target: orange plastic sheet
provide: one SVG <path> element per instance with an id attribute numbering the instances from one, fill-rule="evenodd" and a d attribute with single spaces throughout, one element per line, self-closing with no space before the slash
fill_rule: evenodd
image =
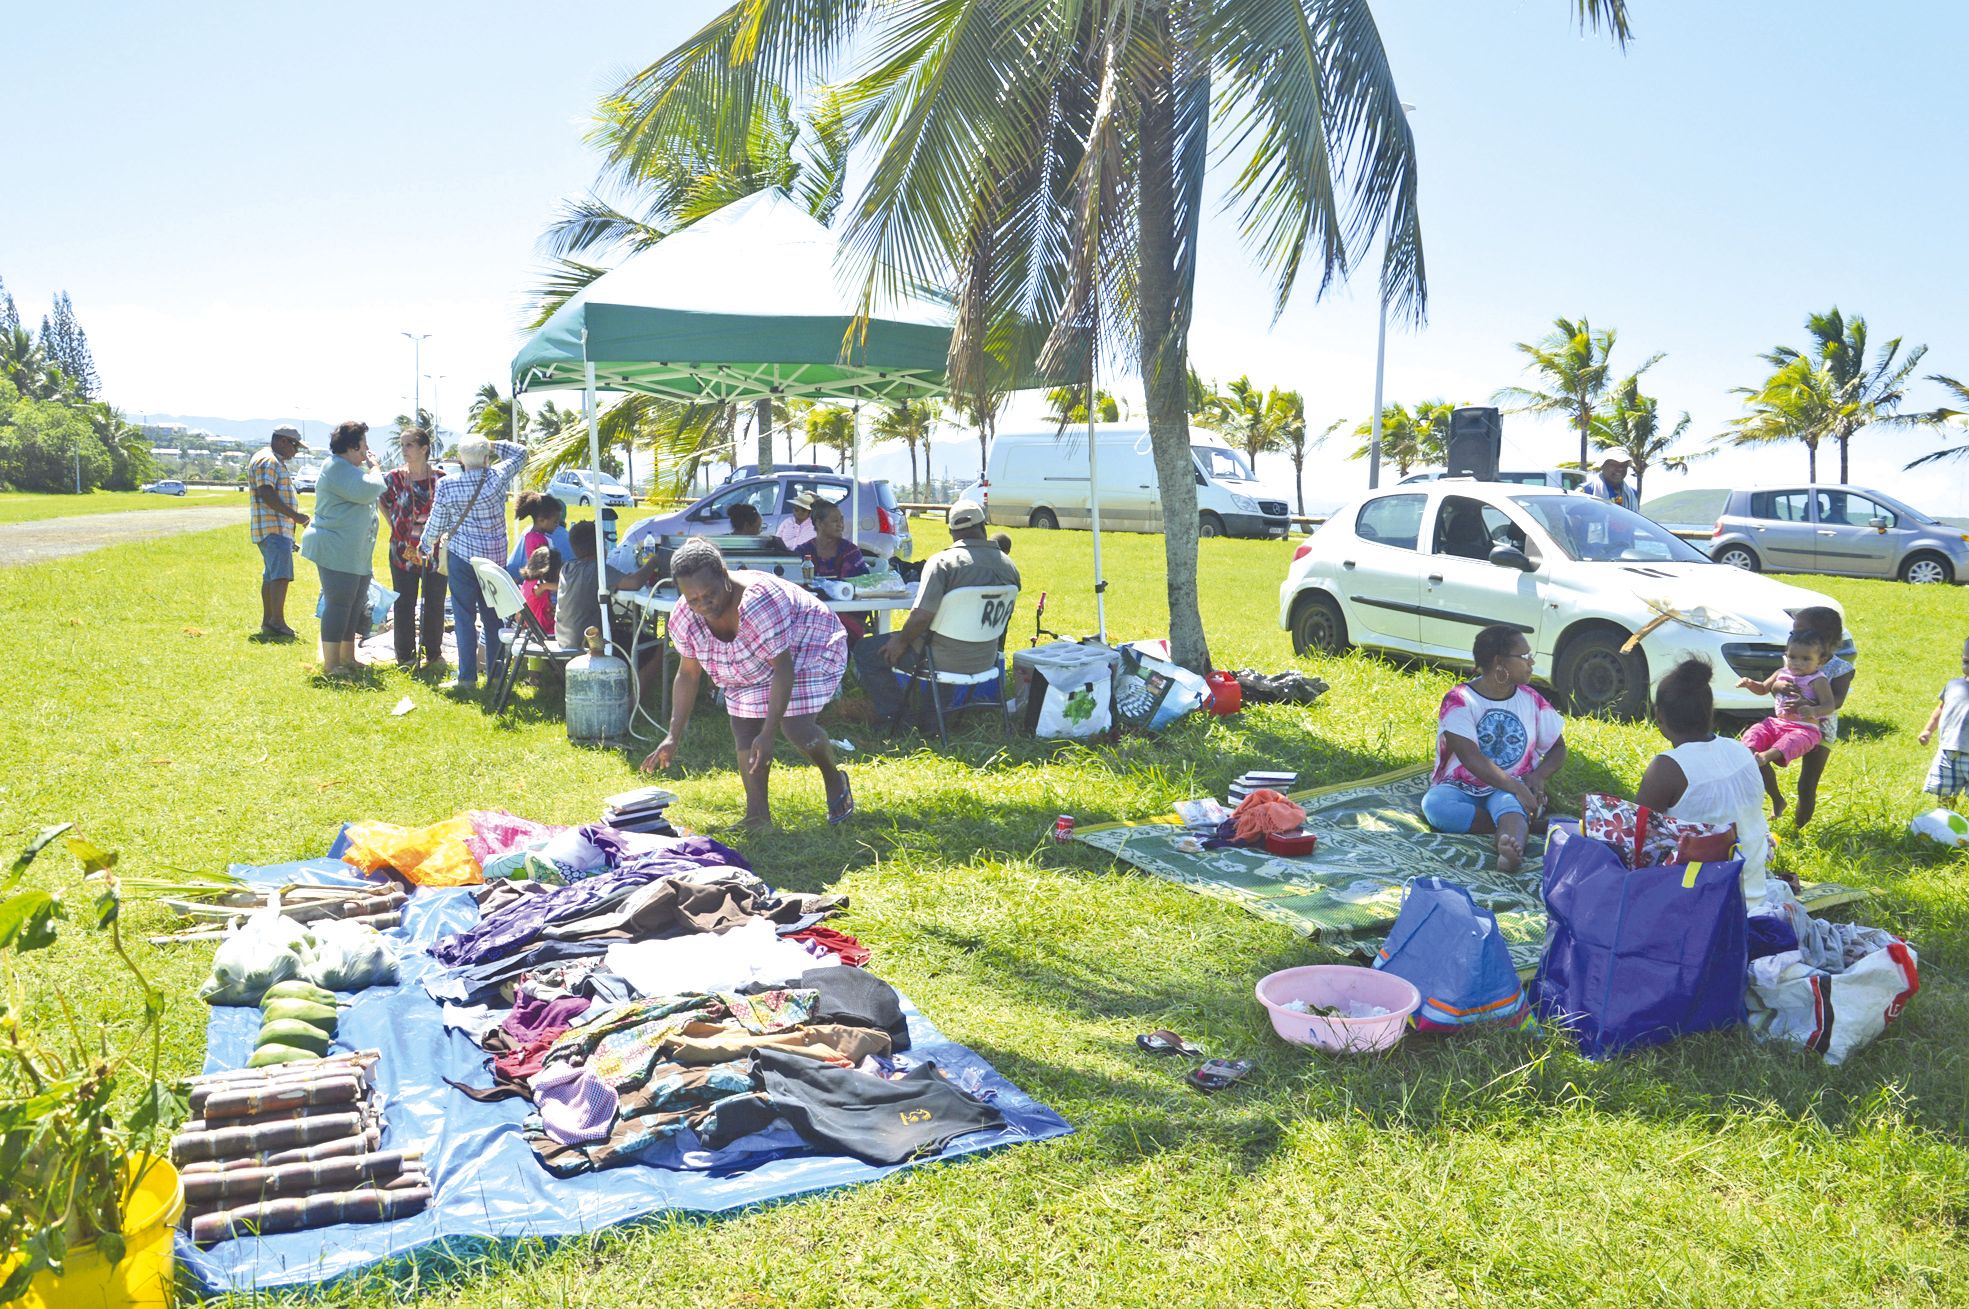
<path id="1" fill-rule="evenodd" d="M 367 874 L 392 869 L 416 885 L 440 887 L 483 883 L 482 868 L 465 843 L 475 832 L 469 817 L 460 815 L 426 827 L 408 828 L 376 820 L 352 824 L 346 831 L 349 847 L 341 858 Z"/>

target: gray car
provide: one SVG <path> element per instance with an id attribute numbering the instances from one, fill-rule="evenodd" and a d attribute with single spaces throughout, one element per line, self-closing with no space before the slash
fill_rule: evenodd
<path id="1" fill-rule="evenodd" d="M 720 488 L 685 509 L 644 520 L 632 529 L 625 540 L 656 539 L 694 535 L 718 536 L 730 532 L 730 510 L 740 503 L 757 509 L 768 534 L 791 509 L 792 497 L 806 491 L 843 506 L 845 514 L 853 483 L 845 474 L 780 471 L 762 477 L 748 478 Z M 864 552 L 885 559 L 909 560 L 913 545 L 908 523 L 888 480 L 862 480 L 860 502 L 861 524 L 855 540 Z"/>
<path id="2" fill-rule="evenodd" d="M 1969 535 L 1878 491 L 1844 484 L 1739 489 L 1731 492 L 1714 527 L 1708 552 L 1715 561 L 1754 571 L 1799 572 L 1899 579 L 1906 582 L 1947 584 L 1969 579 Z"/>

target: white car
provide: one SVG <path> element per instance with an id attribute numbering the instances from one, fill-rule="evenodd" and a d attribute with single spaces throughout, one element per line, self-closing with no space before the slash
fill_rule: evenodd
<path id="1" fill-rule="evenodd" d="M 635 503 L 634 496 L 616 479 L 605 473 L 601 474 L 598 487 L 595 472 L 584 469 L 564 469 L 556 473 L 545 489 L 568 506 L 590 506 L 599 501 L 607 506 L 628 507 Z"/>
<path id="2" fill-rule="evenodd" d="M 1711 661 L 1717 709 L 1742 713 L 1769 711 L 1771 700 L 1735 686 L 1739 676 L 1762 678 L 1779 666 L 1795 612 L 1805 607 L 1837 604 L 1817 593 L 1713 562 L 1657 523 L 1606 502 L 1552 488 L 1445 479 L 1384 490 L 1340 510 L 1297 549 L 1280 592 L 1280 618 L 1298 652 L 1337 652 L 1351 645 L 1468 664 L 1474 637 L 1486 625 L 1509 623 L 1525 633 L 1535 656 L 1535 676 L 1555 689 L 1573 714 L 1636 717 L 1646 711 L 1652 686 L 1686 655 Z M 1621 648 L 1635 633 L 1644 633 L 1631 654 Z"/>

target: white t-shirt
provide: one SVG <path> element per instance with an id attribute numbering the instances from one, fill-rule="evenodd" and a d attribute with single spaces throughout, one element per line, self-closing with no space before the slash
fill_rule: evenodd
<path id="1" fill-rule="evenodd" d="M 1941 749 L 1958 752 L 1969 752 L 1969 679 L 1955 678 L 1946 685 L 1941 697 L 1942 714 L 1934 740 Z"/>
<path id="2" fill-rule="evenodd" d="M 1472 684 L 1464 682 L 1446 694 L 1439 708 L 1437 760 L 1430 779 L 1431 785 L 1447 782 L 1476 795 L 1488 794 L 1493 788 L 1464 767 L 1445 738 L 1451 734 L 1475 741 L 1486 758 L 1513 778 L 1523 777 L 1535 768 L 1563 737 L 1563 717 L 1542 695 L 1528 686 L 1520 687 L 1507 699 L 1493 700 L 1479 693 Z"/>
<path id="3" fill-rule="evenodd" d="M 1735 825 L 1743 863 L 1742 883 L 1746 902 L 1753 910 L 1765 894 L 1767 860 L 1770 847 L 1763 784 L 1755 756 L 1741 741 L 1719 735 L 1706 741 L 1687 742 L 1665 752 L 1683 772 L 1686 784 L 1683 796 L 1666 810 L 1668 816 L 1691 821 Z"/>

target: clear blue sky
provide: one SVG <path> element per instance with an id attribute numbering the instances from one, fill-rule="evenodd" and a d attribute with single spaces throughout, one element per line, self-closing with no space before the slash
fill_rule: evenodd
<path id="1" fill-rule="evenodd" d="M 433 333 L 422 361 L 453 424 L 473 386 L 506 376 L 522 291 L 539 262 L 533 243 L 559 198 L 584 188 L 595 169 L 581 132 L 594 98 L 624 70 L 660 54 L 720 6 L 699 0 L 589 4 L 548 17 L 534 5 L 16 6 L 7 21 L 9 100 L 20 126 L 0 149 L 9 201 L 0 205 L 0 275 L 32 321 L 57 289 L 70 291 L 113 400 L 133 413 L 382 418 L 407 406 L 413 368 L 402 330 Z M 1833 304 L 1931 349 L 1924 370 L 1969 376 L 1969 269 L 1960 252 L 1969 192 L 1963 167 L 1960 51 L 1969 46 L 1969 7 L 1946 3 L 1726 5 L 1686 0 L 1633 0 L 1637 39 L 1625 54 L 1570 30 L 1564 0 L 1390 0 L 1376 8 L 1405 99 L 1415 103 L 1432 299 L 1427 330 L 1390 333 L 1388 398 L 1478 401 L 1521 379 L 1511 342 L 1533 338 L 1559 313 L 1619 328 L 1618 363 L 1666 350 L 1647 387 L 1706 436 L 1737 410 L 1729 389 L 1758 378 L 1757 352 L 1802 339 L 1804 314 Z M 1305 294 L 1272 326 L 1268 291 L 1224 222 L 1209 230 L 1192 351 L 1202 371 L 1302 389 L 1314 425 L 1370 412 L 1374 342 L 1371 276 L 1317 303 Z M 1919 434 L 1862 436 L 1855 475 L 1941 512 L 1969 512 L 1969 468 L 1916 478 L 1897 470 L 1932 439 Z M 1662 474 L 1649 490 L 1803 473 L 1803 450 L 1713 459 L 1687 481 Z M 1566 456 L 1563 430 L 1508 417 L 1507 460 L 1535 465 Z M 1364 467 L 1327 456 L 1308 475 L 1327 502 L 1364 486 Z M 1922 383 L 1917 406 L 1941 398 Z"/>

